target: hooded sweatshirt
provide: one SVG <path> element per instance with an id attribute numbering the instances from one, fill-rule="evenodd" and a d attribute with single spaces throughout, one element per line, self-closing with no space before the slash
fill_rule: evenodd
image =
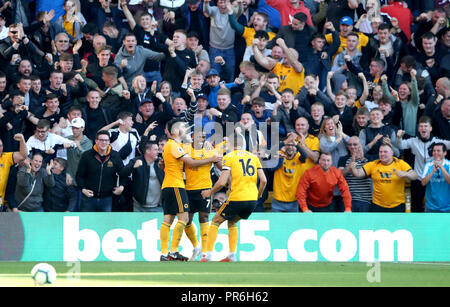
<path id="1" fill-rule="evenodd" d="M 123 69 L 123 75 L 126 81 L 129 88 L 131 88 L 133 78 L 138 75 L 144 73 L 144 67 L 147 60 L 160 61 L 165 58 L 164 53 L 155 52 L 147 48 L 137 45 L 134 54 L 129 54 L 126 50 L 124 46 L 120 47 L 120 48 L 114 60 L 114 64 L 119 67 L 123 59 L 127 59 L 127 65 Z"/>

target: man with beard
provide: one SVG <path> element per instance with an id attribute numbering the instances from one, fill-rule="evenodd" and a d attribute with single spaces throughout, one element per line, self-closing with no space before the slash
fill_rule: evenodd
<path id="1" fill-rule="evenodd" d="M 50 73 L 53 69 L 51 65 L 53 60 L 51 56 L 46 57 L 42 62 L 39 67 L 33 65 L 32 61 L 26 58 L 21 60 L 20 56 L 16 55 L 17 56 L 18 66 L 15 61 L 14 63 L 10 63 L 6 66 L 4 70 L 7 77 L 8 82 L 13 84 L 17 83 L 21 76 L 25 76 L 29 77 L 32 75 L 36 75 L 43 79 L 48 79 Z"/>
<path id="2" fill-rule="evenodd" d="M 418 174 L 419 178 L 411 183 L 411 212 L 424 212 L 423 202 L 425 195 L 425 188 L 421 183 L 422 177 L 421 177 L 424 171 L 424 165 L 432 160 L 431 153 L 429 149 L 433 143 L 443 143 L 446 147 L 450 147 L 450 141 L 440 139 L 432 135 L 432 120 L 427 116 L 422 116 L 418 122 L 418 128 L 419 136 L 406 139 L 402 138 L 405 133 L 405 130 L 397 130 L 397 145 L 401 150 L 410 149 L 414 157 L 414 171 Z"/>
<path id="3" fill-rule="evenodd" d="M 81 212 L 111 212 L 112 208 L 112 195 L 118 196 L 122 194 L 126 177 L 120 176 L 120 171 L 124 166 L 121 158 L 118 152 L 111 149 L 109 131 L 99 131 L 96 136 L 95 140 L 95 144 L 92 149 L 83 152 L 79 164 L 76 175 L 76 180 L 82 193 Z"/>
<path id="4" fill-rule="evenodd" d="M 299 212 L 299 207 L 297 201 L 296 192 L 298 184 L 302 175 L 301 171 L 302 165 L 306 160 L 307 155 L 303 149 L 299 146 L 295 140 L 295 134 L 292 134 L 280 143 L 281 150 L 278 164 L 274 169 L 273 187 L 272 212 Z"/>
<path id="5" fill-rule="evenodd" d="M 341 171 L 332 165 L 332 153 L 322 152 L 319 158 L 319 164 L 308 170 L 304 174 L 301 178 L 297 190 L 297 197 L 300 208 L 303 212 L 336 212 L 337 207 L 333 199 L 334 192 L 337 187 L 340 191 L 345 204 L 345 212 L 351 212 L 351 205 L 352 199 L 348 185 Z"/>

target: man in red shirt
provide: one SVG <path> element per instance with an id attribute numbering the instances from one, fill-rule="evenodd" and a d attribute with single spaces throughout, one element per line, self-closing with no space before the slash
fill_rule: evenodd
<path id="1" fill-rule="evenodd" d="M 297 197 L 300 208 L 304 212 L 336 212 L 336 207 L 333 201 L 334 191 L 337 185 L 341 193 L 344 202 L 345 212 L 351 212 L 351 205 L 352 199 L 348 185 L 341 171 L 332 165 L 332 158 L 331 153 L 322 152 L 319 158 L 319 164 L 310 169 L 305 172 L 300 181 L 297 190 Z"/>
<path id="2" fill-rule="evenodd" d="M 280 12 L 282 26 L 290 25 L 292 21 L 293 17 L 296 13 L 302 12 L 307 15 L 307 19 L 306 23 L 311 26 L 314 26 L 311 17 L 310 10 L 304 5 L 304 1 L 298 0 L 266 0 L 266 4 L 267 4 L 276 9 Z"/>
<path id="3" fill-rule="evenodd" d="M 381 12 L 386 13 L 392 18 L 395 17 L 398 21 L 400 29 L 401 29 L 410 41 L 411 35 L 411 25 L 413 22 L 413 17 L 411 11 L 406 7 L 404 7 L 403 1 L 389 0 L 389 5 L 385 6 L 380 9 Z"/>

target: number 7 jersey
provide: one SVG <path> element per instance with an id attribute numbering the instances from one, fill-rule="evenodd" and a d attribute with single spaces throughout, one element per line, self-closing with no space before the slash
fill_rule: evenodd
<path id="1" fill-rule="evenodd" d="M 228 199 L 231 201 L 253 201 L 258 200 L 257 170 L 262 168 L 259 158 L 255 155 L 247 151 L 241 150 L 234 150 L 223 157 L 222 164 L 222 170 L 229 170 L 231 174 L 231 191 Z"/>

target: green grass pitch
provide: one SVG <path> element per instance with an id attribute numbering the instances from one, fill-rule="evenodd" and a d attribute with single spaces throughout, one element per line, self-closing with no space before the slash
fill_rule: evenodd
<path id="1" fill-rule="evenodd" d="M 293 262 L 243 262 L 229 263 L 211 262 L 207 263 L 193 262 L 85 262 L 78 263 L 48 262 L 54 266 L 57 272 L 57 279 L 55 284 L 46 286 L 66 287 L 79 286 L 85 287 L 126 286 L 203 287 L 282 287 L 301 286 L 372 287 L 423 286 L 444 287 L 450 286 L 450 263 L 378 263 L 374 264 L 360 263 L 337 263 L 323 262 L 315 263 Z M 35 286 L 29 272 L 36 263 L 28 262 L 0 262 L 0 287 Z"/>

